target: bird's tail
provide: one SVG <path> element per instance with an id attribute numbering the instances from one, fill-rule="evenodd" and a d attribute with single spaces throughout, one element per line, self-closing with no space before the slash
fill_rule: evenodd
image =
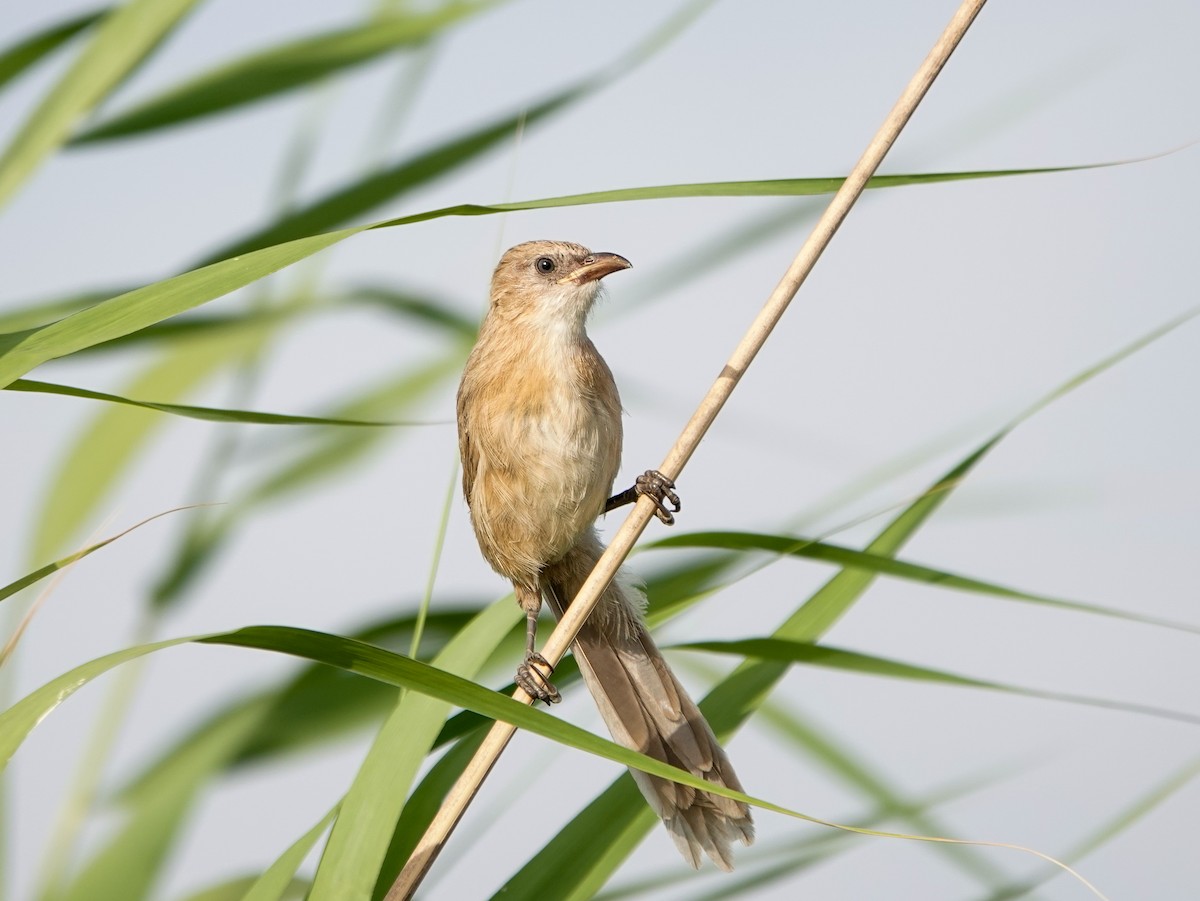
<path id="1" fill-rule="evenodd" d="M 742 786 L 703 715 L 675 677 L 642 623 L 643 595 L 617 576 L 577 637 L 574 652 L 585 681 L 615 741 L 647 755 L 682 768 L 712 783 L 742 791 Z M 662 819 L 678 848 L 692 866 L 699 869 L 702 851 L 722 870 L 732 870 L 731 844 L 736 840 L 748 846 L 755 836 L 749 808 L 744 804 L 634 770 L 630 772 L 650 805 Z M 549 605 L 559 619 L 592 570 L 604 549 L 594 532 L 589 529 L 565 557 L 543 569 L 542 580 Z"/>

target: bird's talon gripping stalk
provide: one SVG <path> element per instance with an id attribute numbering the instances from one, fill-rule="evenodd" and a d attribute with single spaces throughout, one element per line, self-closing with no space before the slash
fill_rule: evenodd
<path id="1" fill-rule="evenodd" d="M 673 514 L 679 512 L 681 508 L 680 499 L 677 493 L 673 490 L 675 486 L 674 482 L 657 470 L 648 470 L 635 480 L 634 490 L 638 496 L 649 496 L 656 502 L 656 515 L 663 524 L 670 526 L 675 522 Z M 674 511 L 668 511 L 665 504 L 668 500 L 671 504 Z"/>
<path id="2" fill-rule="evenodd" d="M 554 668 L 540 653 L 532 652 L 526 654 L 524 662 L 517 669 L 515 681 L 530 696 L 549 705 L 561 701 L 561 695 L 549 678 L 554 673 Z"/>
<path id="3" fill-rule="evenodd" d="M 675 520 L 673 514 L 681 510 L 680 498 L 674 490 L 675 482 L 657 470 L 647 470 L 635 480 L 634 486 L 608 499 L 604 508 L 605 513 L 617 508 L 636 501 L 640 496 L 647 496 L 654 500 L 656 507 L 655 514 L 662 523 L 669 526 L 674 524 Z M 673 507 L 673 511 L 667 509 L 666 504 L 668 500 Z"/>

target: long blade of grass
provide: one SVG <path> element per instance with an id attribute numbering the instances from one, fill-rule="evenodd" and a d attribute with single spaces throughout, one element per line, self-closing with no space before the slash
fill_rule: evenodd
<path id="1" fill-rule="evenodd" d="M 595 799 L 506 882 L 495 898 L 549 901 L 556 899 L 584 900 L 595 895 L 650 830 L 657 819 L 643 803 L 631 777 L 622 776 Z M 894 557 L 942 502 L 1012 430 L 1058 399 L 1200 314 L 1199 306 L 1130 343 L 1047 394 L 964 458 L 891 522 L 866 548 L 869 553 Z M 700 705 L 718 737 L 725 740 L 763 703 L 788 666 L 778 661 L 746 661 L 711 691 Z M 815 643 L 864 594 L 877 576 L 867 570 L 843 569 L 809 598 L 771 636 L 776 639 Z"/>
<path id="2" fill-rule="evenodd" d="M 40 164 L 64 142 L 78 121 L 101 101 L 136 67 L 147 57 L 194 6 L 198 0 L 131 0 L 106 14 L 96 27 L 95 33 L 71 66 L 24 123 L 0 158 L 0 205 L 7 201 Z"/>
<path id="3" fill-rule="evenodd" d="M 1103 897 L 1081 875 L 1036 850 L 1008 844 L 888 833 L 828 821 L 712 783 L 687 771 L 639 753 L 441 669 L 361 642 L 308 630 L 275 626 L 254 626 L 229 632 L 141 645 L 88 662 L 40 688 L 0 715 L 0 759 L 4 764 L 36 724 L 91 679 L 128 660 L 186 642 L 223 645 L 278 652 L 331 665 L 376 680 L 412 690 L 447 703 L 471 709 L 490 718 L 503 721 L 559 743 L 658 776 L 800 820 L 856 833 L 913 840 L 1003 847 L 1024 852 L 1061 866 L 1099 897 Z"/>
<path id="4" fill-rule="evenodd" d="M 2 87 L 86 29 L 93 25 L 109 12 L 109 8 L 101 8 L 66 19 L 28 37 L 0 52 L 0 87 Z"/>
<path id="5" fill-rule="evenodd" d="M 822 541 L 791 536 L 741 532 L 705 532 L 675 535 L 643 545 L 644 549 L 667 548 L 710 548 L 739 551 L 760 551 L 821 561 L 842 567 L 859 569 L 910 581 L 1107 617 L 1200 634 L 1200 626 L 1177 622 L 1102 606 L 1026 592 L 941 570 Z"/>
<path id="6" fill-rule="evenodd" d="M 228 409 L 137 400 L 123 396 L 76 387 L 25 379 L 19 379 L 7 386 L 5 390 L 63 396 L 102 401 L 211 422 L 269 425 L 292 425 L 388 428 L 407 426 L 431 425 L 440 423 L 401 420 L 381 421 L 335 418 Z"/>
<path id="7" fill-rule="evenodd" d="M 674 185 L 614 190 L 484 206 L 468 204 L 438 209 L 367 225 L 287 241 L 217 262 L 113 298 L 53 323 L 19 332 L 0 334 L 0 386 L 6 385 L 43 363 L 93 345 L 120 337 L 201 305 L 251 283 L 367 229 L 403 226 L 450 216 L 479 216 L 510 212 L 590 204 L 686 197 L 798 196 L 829 193 L 840 185 L 841 179 L 818 178 Z M 1118 164 L 1104 163 L 1084 166 L 908 175 L 878 176 L 870 181 L 873 188 L 1081 170 Z"/>
<path id="8" fill-rule="evenodd" d="M 404 11 L 373 19 L 355 27 L 332 31 L 293 41 L 228 62 L 162 92 L 79 133 L 70 144 L 83 145 L 155 132 L 229 111 L 288 92 L 368 62 L 390 52 L 419 45 L 463 19 L 497 4 L 492 2 L 449 3 L 429 11 Z"/>

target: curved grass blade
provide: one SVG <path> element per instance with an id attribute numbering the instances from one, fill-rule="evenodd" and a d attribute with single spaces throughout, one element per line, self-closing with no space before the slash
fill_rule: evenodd
<path id="1" fill-rule="evenodd" d="M 411 691 L 405 692 L 375 739 L 342 805 L 342 811 L 327 842 L 313 882 L 310 901 L 369 901 L 412 783 L 450 710 L 450 705 Z M 472 679 L 516 624 L 520 611 L 506 598 L 493 603 L 453 637 L 432 663 L 440 669 Z"/>
<path id="2" fill-rule="evenodd" d="M 631 777 L 625 775 L 615 781 L 527 862 L 504 886 L 495 898 L 547 901 L 592 898 L 653 827 L 656 818 L 638 801 L 639 793 Z M 879 533 L 866 549 L 869 553 L 894 557 L 942 502 L 1011 431 L 1059 398 L 1198 315 L 1199 306 L 1139 338 L 1053 390 L 1006 425 L 944 475 Z M 786 663 L 766 660 L 742 663 L 699 704 L 720 740 L 726 740 L 764 701 L 787 669 Z M 770 637 L 798 642 L 816 642 L 865 593 L 876 577 L 871 571 L 843 569 L 806 600 Z"/>
<path id="3" fill-rule="evenodd" d="M 855 568 L 911 581 L 1063 609 L 1200 634 L 1200 626 L 1176 622 L 1117 609 L 1030 593 L 936 569 L 817 540 L 790 536 L 742 532 L 704 532 L 670 536 L 644 545 L 646 549 L 669 548 L 711 548 L 736 551 L 760 551 L 815 560 L 849 568 Z"/>
<path id="4" fill-rule="evenodd" d="M 283 901 L 293 895 L 292 888 L 296 882 L 295 874 L 320 837 L 338 817 L 342 805 L 340 801 L 311 829 L 286 850 L 249 888 L 244 895 L 239 895 L 240 901 Z M 307 898 L 312 886 L 308 880 L 304 880 L 304 891 L 300 897 Z"/>
<path id="5" fill-rule="evenodd" d="M 6 763 L 34 726 L 82 686 L 119 664 L 153 652 L 188 642 L 233 646 L 278 652 L 319 662 L 400 687 L 501 720 L 564 745 L 689 786 L 801 820 L 856 833 L 923 841 L 950 842 L 955 840 L 888 833 L 836 824 L 711 783 L 686 771 L 643 755 L 450 673 L 391 652 L 345 638 L 307 630 L 275 626 L 257 626 L 216 634 L 145 644 L 93 660 L 49 682 L 0 715 L 0 762 Z M 1004 845 L 1054 862 L 1040 852 Z M 993 844 L 985 842 L 955 842 L 961 844 Z M 1090 888 L 1082 876 L 1069 871 Z"/>
<path id="6" fill-rule="evenodd" d="M 0 334 L 0 386 L 6 385 L 45 362 L 130 333 L 209 302 L 365 230 L 413 224 L 450 216 L 479 216 L 510 212 L 580 205 L 686 197 L 798 196 L 829 193 L 840 185 L 841 179 L 818 178 L 674 185 L 614 190 L 485 206 L 465 204 L 288 241 L 251 251 L 231 247 L 230 252 L 243 253 L 119 296 L 48 325 L 19 332 Z M 1086 166 L 909 175 L 876 176 L 869 185 L 876 188 L 975 179 L 1072 171 L 1119 164 L 1105 163 Z M 264 232 L 245 243 L 255 246 L 280 236 Z M 289 225 L 279 231 L 284 235 L 293 227 Z"/>
<path id="7" fill-rule="evenodd" d="M 135 400 L 127 397 L 75 387 L 24 379 L 19 379 L 7 386 L 5 390 L 46 394 L 96 400 L 140 408 L 188 418 L 214 422 L 269 425 L 293 425 L 386 428 L 405 426 L 432 425 L 441 423 L 396 420 L 382 421 L 331 418 L 228 409 Z"/>
<path id="8" fill-rule="evenodd" d="M 0 204 L 4 203 L 50 154 L 62 145 L 78 121 L 101 101 L 136 67 L 148 56 L 193 7 L 198 0 L 130 0 L 103 17 L 96 27 L 95 34 L 70 67 L 24 123 L 0 158 Z"/>
<path id="9" fill-rule="evenodd" d="M 70 143 L 76 146 L 139 135 L 180 125 L 271 98 L 366 63 L 388 53 L 421 44 L 466 17 L 494 6 L 495 2 L 448 4 L 429 12 L 405 12 L 372 19 L 356 27 L 333 31 L 294 41 L 234 60 L 164 91 L 129 110 L 117 114 L 77 135 Z"/>
<path id="10" fill-rule="evenodd" d="M 673 645 L 675 649 L 701 651 L 767 660 L 806 664 L 855 673 L 954 686 L 976 688 L 1022 696 L 1134 713 L 1200 725 L 1200 715 L 1128 702 L 1023 687 L 969 677 L 886 658 L 814 643 L 767 638 L 752 638 L 730 641 L 704 641 Z"/>
<path id="11" fill-rule="evenodd" d="M 0 53 L 0 88 L 77 35 L 94 24 L 110 12 L 110 8 L 101 8 L 65 20 L 18 42 Z"/>

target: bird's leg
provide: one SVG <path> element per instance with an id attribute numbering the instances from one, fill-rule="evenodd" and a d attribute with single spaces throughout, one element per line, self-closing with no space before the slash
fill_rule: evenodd
<path id="1" fill-rule="evenodd" d="M 634 502 L 643 495 L 651 497 L 656 505 L 655 515 L 667 526 L 674 524 L 673 512 L 678 513 L 681 508 L 679 495 L 674 491 L 675 482 L 656 470 L 648 470 L 636 479 L 633 486 L 608 499 L 603 512 L 607 513 L 614 509 Z M 669 511 L 665 505 L 669 501 L 674 511 Z"/>
<path id="2" fill-rule="evenodd" d="M 551 704 L 561 701 L 561 695 L 549 679 L 555 668 L 539 653 L 535 649 L 538 618 L 541 607 L 540 591 L 521 585 L 515 585 L 518 602 L 525 611 L 527 618 L 526 649 L 523 662 L 517 668 L 515 682 L 521 688 L 532 698 Z"/>

